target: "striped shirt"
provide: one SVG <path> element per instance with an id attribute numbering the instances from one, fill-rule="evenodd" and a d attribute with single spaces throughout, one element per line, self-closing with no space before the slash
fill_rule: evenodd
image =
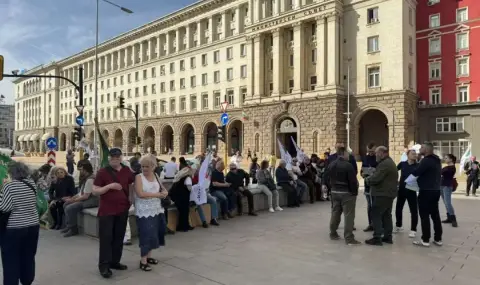
<path id="1" fill-rule="evenodd" d="M 22 182 L 21 181 L 13 180 L 13 181 L 6 183 L 0 193 L 0 211 L 5 212 L 11 212 L 8 223 L 7 228 L 21 228 L 39 225 L 39 219 L 36 204 L 36 195 L 33 190 Z M 33 186 L 35 185 L 33 181 L 28 179 L 26 182 Z"/>

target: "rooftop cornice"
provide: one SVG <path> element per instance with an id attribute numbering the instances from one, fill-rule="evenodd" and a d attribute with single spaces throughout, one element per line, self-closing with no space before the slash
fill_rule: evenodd
<path id="1" fill-rule="evenodd" d="M 235 2 L 243 3 L 243 0 L 201 0 L 158 19 L 117 36 L 104 42 L 99 44 L 98 49 L 98 54 L 118 46 L 157 32 L 163 29 L 167 29 L 184 21 L 205 13 L 206 11 Z M 94 56 L 95 51 L 95 47 L 90 48 L 59 61 L 57 65 L 64 66 L 69 65 L 75 62 L 83 60 Z"/>

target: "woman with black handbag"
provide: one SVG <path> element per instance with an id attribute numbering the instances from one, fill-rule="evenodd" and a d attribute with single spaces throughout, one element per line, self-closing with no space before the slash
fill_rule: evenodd
<path id="1" fill-rule="evenodd" d="M 0 241 L 3 270 L 3 285 L 16 285 L 20 283 L 24 285 L 28 285 L 33 283 L 35 276 L 35 258 L 39 236 L 39 220 L 37 208 L 36 192 L 33 181 L 29 179 L 30 173 L 28 166 L 21 162 L 12 161 L 8 165 L 8 171 L 11 181 L 4 184 L 0 194 Z"/>

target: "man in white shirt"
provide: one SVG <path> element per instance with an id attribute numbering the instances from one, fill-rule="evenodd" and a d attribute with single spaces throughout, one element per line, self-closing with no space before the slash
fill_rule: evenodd
<path id="1" fill-rule="evenodd" d="M 178 167 L 176 163 L 176 158 L 174 157 L 172 157 L 170 162 L 166 163 L 164 167 L 164 179 L 174 179 L 175 176 L 178 171 Z"/>
<path id="2" fill-rule="evenodd" d="M 240 163 L 242 162 L 243 158 L 240 153 L 240 151 L 237 151 L 231 158 L 231 163 L 234 163 L 238 169 L 239 167 L 240 169 Z"/>

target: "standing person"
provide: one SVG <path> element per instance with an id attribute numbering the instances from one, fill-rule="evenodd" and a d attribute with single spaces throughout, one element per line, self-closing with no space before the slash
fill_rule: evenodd
<path id="1" fill-rule="evenodd" d="M 64 206 L 65 202 L 69 200 L 76 195 L 75 183 L 73 177 L 67 174 L 64 168 L 57 167 L 55 171 L 56 178 L 55 182 L 51 184 L 49 192 L 50 201 L 49 206 L 49 210 L 54 222 L 51 226 L 50 229 L 58 230 L 62 228 L 63 224 L 64 212 Z"/>
<path id="2" fill-rule="evenodd" d="M 40 167 L 38 172 L 39 176 L 37 177 L 37 181 L 35 181 L 38 190 L 42 191 L 44 194 L 47 201 L 49 201 L 49 198 L 48 191 L 50 187 L 51 182 L 49 178 L 49 174 L 52 168 L 49 164 L 45 164 Z"/>
<path id="3" fill-rule="evenodd" d="M 247 162 L 249 159 L 252 160 L 252 153 L 250 149 L 251 148 L 248 148 L 247 153 Z"/>
<path id="4" fill-rule="evenodd" d="M 396 216 L 396 226 L 394 230 L 395 233 L 402 232 L 403 230 L 403 209 L 406 201 L 407 202 L 410 210 L 411 218 L 411 225 L 409 237 L 414 239 L 416 236 L 418 221 L 418 208 L 417 195 L 416 191 L 411 190 L 406 188 L 406 184 L 405 180 L 409 177 L 418 166 L 417 159 L 417 155 L 415 150 L 407 150 L 407 160 L 401 162 L 397 165 L 397 169 L 400 170 L 401 175 L 400 176 L 398 195 L 395 212 Z"/>
<path id="5" fill-rule="evenodd" d="M 260 165 L 258 164 L 258 160 L 255 156 L 252 160 L 252 161 L 249 168 L 249 175 L 252 179 L 252 184 L 257 184 L 256 174 L 259 169 L 260 169 Z"/>
<path id="6" fill-rule="evenodd" d="M 90 160 L 89 162 L 90 155 L 87 153 L 84 154 L 82 159 L 78 161 L 77 166 L 78 171 L 82 166 L 82 164 L 86 163 L 90 163 Z"/>
<path id="7" fill-rule="evenodd" d="M 279 201 L 279 194 L 277 188 L 273 179 L 270 173 L 269 166 L 269 162 L 265 160 L 261 164 L 260 170 L 258 170 L 256 176 L 258 184 L 258 188 L 267 196 L 268 200 L 269 212 L 274 213 L 272 212 L 279 211 L 284 211 L 280 206 Z M 273 204 L 273 196 L 275 196 L 275 210 Z"/>
<path id="8" fill-rule="evenodd" d="M 378 146 L 375 151 L 378 164 L 374 173 L 366 178 L 366 182 L 370 187 L 370 194 L 372 198 L 372 202 L 371 217 L 374 230 L 373 233 L 373 238 L 366 240 L 365 243 L 369 245 L 375 245 L 380 246 L 384 243 L 393 244 L 392 234 L 393 230 L 392 211 L 394 198 L 397 196 L 398 186 L 398 172 L 397 167 L 393 160 L 390 157 L 387 147 L 383 146 Z"/>
<path id="9" fill-rule="evenodd" d="M 243 157 L 241 155 L 240 151 L 236 151 L 234 155 L 231 158 L 231 163 L 234 163 L 238 169 L 239 167 L 240 169 L 240 165 L 243 159 Z"/>
<path id="10" fill-rule="evenodd" d="M 352 165 L 354 169 L 356 174 L 358 174 L 358 167 L 355 158 L 352 154 L 349 154 L 349 160 L 348 160 Z M 332 162 L 336 160 L 339 154 L 335 153 L 330 155 L 329 156 L 327 160 L 327 164 Z M 337 143 L 335 147 L 335 148 L 338 153 L 338 149 L 341 147 L 344 147 L 345 149 L 345 145 L 342 143 Z"/>
<path id="11" fill-rule="evenodd" d="M 122 160 L 122 151 L 118 148 L 112 148 L 109 152 L 109 165 L 99 170 L 94 181 L 93 194 L 100 197 L 98 213 L 99 227 L 99 262 L 98 266 L 101 276 L 105 278 L 109 278 L 113 275 L 111 269 L 120 270 L 128 270 L 127 266 L 120 263 L 123 249 L 123 239 L 125 235 L 129 213 L 130 204 L 129 197 L 129 187 L 134 181 L 134 176 L 131 170 L 121 164 Z"/>
<path id="12" fill-rule="evenodd" d="M 29 179 L 30 171 L 27 165 L 21 162 L 11 161 L 7 167 L 7 171 L 11 179 L 11 181 L 4 184 L 0 194 L 0 211 L 4 213 L 11 213 L 6 226 L 0 240 L 2 264 L 3 268 L 3 285 L 17 285 L 20 283 L 24 285 L 28 285 L 32 284 L 35 278 L 35 257 L 37 250 L 39 235 L 39 220 L 36 199 L 36 194 L 33 181 Z"/>
<path id="13" fill-rule="evenodd" d="M 375 143 L 370 143 L 367 147 L 367 154 L 363 157 L 362 161 L 361 176 L 364 178 L 368 177 L 374 172 L 376 167 L 378 163 L 376 159 L 375 152 Z M 373 231 L 372 219 L 371 218 L 372 199 L 370 193 L 370 186 L 366 184 L 364 179 L 364 194 L 367 201 L 367 213 L 369 225 L 364 230 L 364 232 L 369 232 Z"/>
<path id="14" fill-rule="evenodd" d="M 206 192 L 207 200 L 207 204 L 209 204 L 210 205 L 211 215 L 210 225 L 217 226 L 219 226 L 218 220 L 218 207 L 216 198 L 211 195 L 208 188 L 204 189 L 201 189 Z M 209 225 L 207 221 L 203 210 L 202 205 L 197 205 L 196 209 L 198 213 L 200 219 L 202 223 L 202 227 L 208 229 Z M 194 184 L 198 184 L 199 180 L 199 175 L 200 167 L 197 167 L 193 180 Z M 200 161 L 200 164 L 202 164 L 204 159 L 204 155 L 203 157 Z"/>
<path id="15" fill-rule="evenodd" d="M 176 163 L 176 157 L 171 157 L 171 158 L 170 162 L 166 163 L 164 167 L 164 179 L 174 179 L 174 178 L 178 171 L 178 167 Z"/>
<path id="16" fill-rule="evenodd" d="M 278 166 L 276 170 L 276 177 L 277 185 L 281 187 L 287 194 L 287 206 L 291 208 L 294 207 L 298 207 L 300 206 L 297 195 L 297 190 L 294 186 L 294 182 L 293 177 L 290 176 L 286 167 L 288 165 L 287 164 L 284 160 L 280 160 Z"/>
<path id="17" fill-rule="evenodd" d="M 472 195 L 477 198 L 476 191 L 479 186 L 479 179 L 480 165 L 475 156 L 472 156 L 470 161 L 466 163 L 464 168 L 467 175 L 467 183 L 466 196 L 470 196 L 470 190 L 472 191 Z"/>
<path id="18" fill-rule="evenodd" d="M 66 227 L 62 232 L 64 235 L 64 237 L 70 237 L 78 234 L 79 232 L 77 221 L 77 216 L 83 209 L 97 207 L 98 205 L 98 197 L 93 196 L 92 194 L 94 178 L 92 165 L 88 162 L 85 162 L 80 165 L 81 167 L 78 169 L 80 173 L 79 182 L 79 188 L 80 190 L 78 194 L 71 198 L 66 200 L 64 208 L 65 213 Z"/>
<path id="19" fill-rule="evenodd" d="M 248 204 L 248 216 L 257 216 L 254 210 L 254 198 L 252 193 L 248 190 L 248 186 L 250 181 L 250 177 L 243 169 L 239 169 L 235 163 L 230 163 L 230 170 L 227 174 L 226 178 L 226 182 L 231 184 L 231 188 L 235 191 L 237 202 L 237 211 L 238 215 L 243 215 L 243 206 L 242 197 L 246 196 Z"/>
<path id="20" fill-rule="evenodd" d="M 73 175 L 75 162 L 75 156 L 72 150 L 68 150 L 66 157 L 66 162 L 68 173 L 68 174 Z"/>
<path id="21" fill-rule="evenodd" d="M 152 271 L 151 265 L 155 265 L 160 262 L 151 256 L 153 250 L 165 245 L 165 237 L 166 224 L 164 216 L 164 209 L 161 204 L 161 199 L 165 198 L 168 194 L 167 190 L 162 185 L 158 177 L 154 171 L 157 164 L 155 156 L 151 154 L 147 154 L 140 159 L 140 163 L 142 167 L 142 173 L 135 177 L 135 212 L 137 224 L 139 240 L 140 254 L 141 258 L 139 268 L 144 271 Z"/>
<path id="22" fill-rule="evenodd" d="M 333 241 L 341 239 L 337 232 L 341 219 L 342 212 L 344 215 L 344 238 L 347 245 L 358 245 L 361 243 L 356 240 L 353 233 L 354 225 L 356 202 L 356 198 L 358 194 L 358 190 L 359 184 L 353 167 L 348 161 L 349 155 L 344 147 L 340 147 L 337 151 L 338 159 L 332 162 L 328 167 L 324 176 L 324 183 L 331 188 L 332 196 L 332 210 L 330 224 L 330 237 Z"/>
<path id="23" fill-rule="evenodd" d="M 178 220 L 177 231 L 187 232 L 194 229 L 190 224 L 189 220 L 190 208 L 190 195 L 193 183 L 192 179 L 194 172 L 187 164 L 184 158 L 180 156 L 179 163 L 179 167 L 180 171 L 176 174 L 172 185 L 170 190 L 169 195 L 175 204 L 177 208 L 178 212 Z"/>
<path id="24" fill-rule="evenodd" d="M 457 189 L 454 189 L 455 185 L 454 184 L 456 181 L 455 177 L 456 169 L 455 165 L 456 161 L 456 157 L 452 154 L 447 154 L 445 158 L 447 165 L 442 169 L 441 173 L 442 177 L 441 188 L 441 196 L 446 208 L 447 215 L 447 219 L 441 222 L 444 223 L 451 223 L 453 227 L 458 227 L 458 225 L 454 209 L 452 203 L 452 193 Z"/>
<path id="25" fill-rule="evenodd" d="M 432 219 L 434 231 L 434 239 L 433 243 L 438 246 L 443 245 L 442 238 L 443 230 L 439 210 L 439 202 L 441 194 L 441 159 L 433 153 L 434 148 L 432 143 L 426 143 L 421 146 L 420 152 L 423 156 L 423 157 L 415 171 L 411 174 L 416 177 L 419 189 L 418 199 L 419 211 L 421 221 L 422 233 L 421 241 L 414 241 L 413 244 L 420 246 L 429 247 L 431 235 L 430 218 Z"/>
<path id="26" fill-rule="evenodd" d="M 272 152 L 269 158 L 268 163 L 269 161 L 269 165 L 270 175 L 273 177 L 275 175 L 275 171 L 277 159 L 274 152 Z"/>

